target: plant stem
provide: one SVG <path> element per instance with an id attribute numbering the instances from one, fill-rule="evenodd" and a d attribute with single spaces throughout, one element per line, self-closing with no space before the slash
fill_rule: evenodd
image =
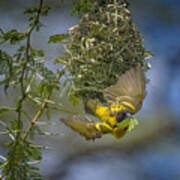
<path id="1" fill-rule="evenodd" d="M 31 34 L 32 32 L 39 22 L 39 20 L 43 4 L 43 0 L 40 0 L 39 5 L 37 12 L 37 14 L 34 21 L 30 27 L 25 34 L 26 34 L 27 38 L 26 45 L 25 58 L 25 62 L 24 60 L 23 64 L 20 80 L 21 91 L 21 95 L 22 95 L 18 102 L 17 110 L 18 114 L 18 129 L 21 129 L 21 113 L 22 113 L 21 111 L 23 103 L 26 97 L 25 89 L 24 84 L 24 80 L 25 72 L 27 65 L 30 60 L 30 50 L 31 44 L 30 46 L 31 38 Z M 17 139 L 20 135 L 21 131 L 18 131 L 17 135 Z"/>
<path id="2" fill-rule="evenodd" d="M 25 133 L 22 138 L 23 141 L 26 140 L 26 139 L 28 136 L 33 127 L 33 126 L 39 118 L 43 112 L 47 105 L 47 101 L 48 101 L 52 93 L 50 94 L 49 95 L 42 104 L 39 110 L 31 121 L 31 122 Z M 65 71 L 64 72 L 64 67 L 61 72 L 61 74 L 60 72 L 56 78 L 55 77 L 54 83 L 60 82 L 59 81 L 60 77 L 61 78 Z"/>

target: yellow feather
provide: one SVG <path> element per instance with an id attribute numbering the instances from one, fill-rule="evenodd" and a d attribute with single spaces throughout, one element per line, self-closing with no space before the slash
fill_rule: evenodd
<path id="1" fill-rule="evenodd" d="M 94 114 L 99 120 L 99 122 L 95 122 L 90 120 L 87 116 L 74 116 L 68 119 L 61 119 L 66 125 L 71 127 L 74 130 L 78 132 L 82 135 L 87 139 L 91 139 L 100 138 L 103 134 L 110 133 L 116 138 L 118 139 L 122 137 L 136 125 L 137 121 L 130 117 L 122 120 L 122 122 L 118 122 L 117 117 L 119 112 L 126 111 L 132 114 L 136 113 L 141 108 L 143 100 L 145 96 L 145 88 L 146 82 L 144 73 L 141 67 L 137 65 L 137 67 L 131 69 L 121 76 L 116 84 L 111 86 L 105 90 L 104 94 L 104 98 L 106 99 L 108 104 L 106 106 L 101 103 L 98 99 L 91 99 L 87 102 L 87 106 Z"/>

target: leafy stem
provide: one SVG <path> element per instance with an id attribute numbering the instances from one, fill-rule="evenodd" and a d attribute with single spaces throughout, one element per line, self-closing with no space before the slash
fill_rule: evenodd
<path id="1" fill-rule="evenodd" d="M 31 122 L 25 133 L 22 138 L 24 142 L 26 140 L 33 127 L 33 126 L 39 118 L 45 109 L 47 105 L 47 101 L 48 101 L 52 93 L 53 92 L 51 92 L 42 104 L 40 108 L 36 114 L 35 114 L 34 118 L 32 118 Z M 55 79 L 53 83 L 55 83 L 59 82 L 60 77 L 61 78 L 65 71 L 64 72 L 64 67 L 61 72 L 62 73 L 59 73 L 57 77 Z"/>
<path id="2" fill-rule="evenodd" d="M 23 63 L 22 72 L 20 78 L 21 93 L 22 97 L 19 99 L 17 108 L 18 116 L 18 128 L 20 129 L 21 120 L 21 116 L 22 110 L 21 112 L 22 105 L 26 97 L 25 89 L 24 84 L 24 78 L 25 72 L 27 65 L 30 60 L 30 51 L 31 43 L 30 45 L 31 39 L 31 34 L 32 32 L 39 22 L 39 20 L 43 4 L 43 0 L 40 0 L 39 6 L 37 12 L 37 14 L 35 18 L 33 23 L 32 23 L 30 27 L 25 34 L 26 34 L 27 39 L 26 42 L 25 59 L 25 61 Z M 19 136 L 21 132 L 19 131 L 17 135 L 17 137 Z"/>
<path id="3" fill-rule="evenodd" d="M 24 173 L 20 174 L 19 172 L 21 168 L 25 168 L 24 164 L 28 162 L 26 161 L 31 157 L 27 157 L 34 152 L 35 152 L 35 149 L 30 148 L 28 143 L 24 141 L 22 141 L 22 137 L 20 136 L 22 132 L 23 126 L 22 114 L 23 110 L 23 104 L 26 99 L 27 94 L 25 84 L 26 79 L 25 75 L 28 71 L 27 66 L 28 68 L 28 64 L 32 61 L 31 56 L 31 35 L 33 31 L 38 25 L 43 5 L 43 0 L 40 0 L 36 12 L 36 14 L 32 23 L 31 23 L 29 28 L 24 34 L 26 38 L 26 43 L 24 56 L 21 60 L 23 61 L 21 62 L 20 63 L 21 71 L 19 79 L 20 90 L 21 94 L 20 98 L 17 101 L 16 107 L 17 117 L 17 121 L 12 122 L 12 126 L 16 131 L 15 137 L 13 141 L 8 143 L 9 149 L 7 161 L 2 164 L 4 164 L 2 174 L 0 175 L 0 179 L 1 179 L 6 176 L 11 179 L 17 177 L 17 176 L 22 177 L 26 176 Z M 20 153 L 20 149 L 21 149 L 24 148 L 24 152 Z M 35 156 L 37 157 L 32 157 L 33 158 L 40 158 L 39 157 Z M 29 134 L 27 133 L 26 137 Z M 32 152 L 29 154 L 27 153 Z"/>

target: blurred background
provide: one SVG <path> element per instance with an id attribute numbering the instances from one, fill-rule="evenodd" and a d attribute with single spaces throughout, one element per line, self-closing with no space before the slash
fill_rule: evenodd
<path id="1" fill-rule="evenodd" d="M 134 23 L 136 23 L 144 39 L 144 46 L 155 55 L 151 60 L 152 68 L 147 72 L 147 76 L 150 81 L 147 88 L 147 96 L 141 110 L 136 116 L 139 121 L 139 125 L 121 140 L 116 140 L 108 134 L 104 137 L 93 142 L 87 141 L 76 133 L 59 122 L 59 118 L 63 116 L 63 112 L 51 112 L 51 122 L 57 124 L 44 128 L 51 132 L 56 132 L 57 135 L 46 137 L 37 137 L 40 143 L 54 148 L 55 150 L 43 152 L 43 161 L 39 166 L 43 174 L 50 180 L 110 180 L 176 180 L 180 179 L 180 144 L 179 140 L 180 124 L 180 62 L 179 58 L 180 54 L 180 0 L 153 0 L 149 1 L 139 0 L 131 0 L 131 10 Z M 47 17 L 42 17 L 41 19 L 43 26 L 39 32 L 34 32 L 32 44 L 33 46 L 44 50 L 49 60 L 46 65 L 53 69 L 58 67 L 53 66 L 53 59 L 63 54 L 63 47 L 55 44 L 48 44 L 48 37 L 53 34 L 66 33 L 69 28 L 78 22 L 78 17 L 68 15 L 73 7 L 71 0 L 62 2 L 58 0 L 46 1 L 52 8 Z M 26 1 L 26 3 L 22 0 L 0 0 L 0 27 L 5 31 L 12 29 L 27 30 L 27 24 L 26 17 L 23 13 L 24 9 L 36 5 L 37 0 Z M 5 101 L 8 103 L 13 101 L 15 93 L 10 93 L 8 99 L 0 96 L 1 102 Z M 7 45 L 9 44 L 4 44 L 0 46 L 13 54 L 15 49 Z M 57 93 L 61 102 L 66 102 L 67 108 L 74 108 L 68 105 L 65 98 L 63 99 L 62 95 Z M 33 111 L 33 107 L 29 107 L 30 111 Z M 0 148 L 0 153 L 4 150 Z"/>

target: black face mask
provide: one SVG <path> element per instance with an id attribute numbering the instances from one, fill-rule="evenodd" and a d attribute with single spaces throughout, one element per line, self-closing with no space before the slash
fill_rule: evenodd
<path id="1" fill-rule="evenodd" d="M 127 116 L 127 111 L 123 110 L 122 110 L 118 112 L 116 118 L 116 120 L 118 123 L 123 121 Z"/>

